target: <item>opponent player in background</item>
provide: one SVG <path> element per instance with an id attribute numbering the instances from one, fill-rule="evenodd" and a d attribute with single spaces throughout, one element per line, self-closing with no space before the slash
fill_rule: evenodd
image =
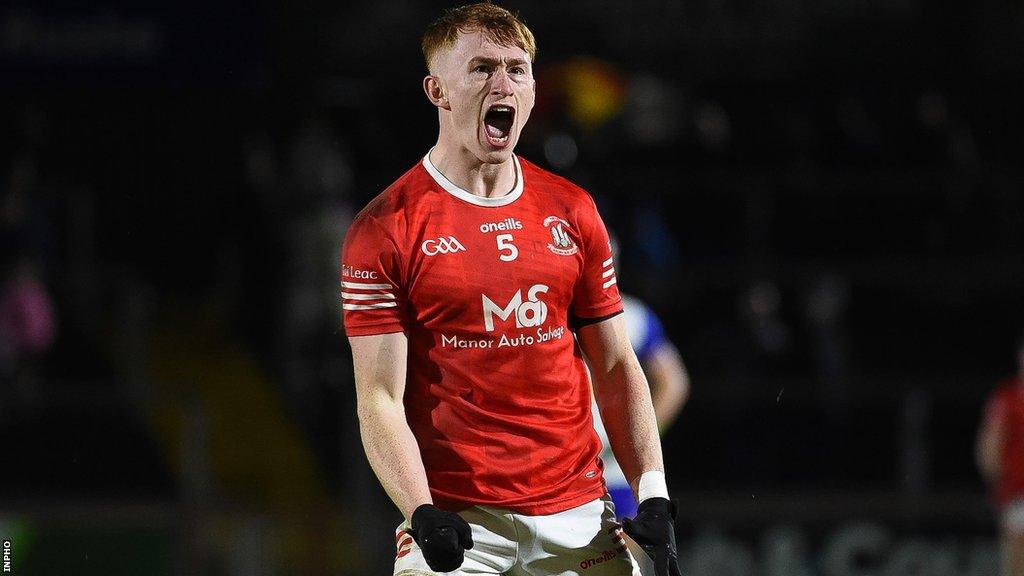
<path id="1" fill-rule="evenodd" d="M 600 444 L 591 418 L 589 387 L 580 349 L 589 359 L 595 393 L 615 453 L 641 502 L 635 520 L 625 522 L 625 530 L 652 556 L 659 576 L 679 575 L 673 527 L 675 510 L 668 498 L 660 442 L 648 385 L 628 339 L 607 233 L 591 197 L 584 190 L 512 154 L 535 100 L 533 35 L 520 19 L 492 4 L 476 4 L 445 12 L 424 34 L 422 45 L 429 72 L 422 85 L 439 118 L 439 137 L 426 156 L 367 206 L 350 226 L 342 252 L 342 297 L 345 325 L 353 353 L 361 434 L 369 462 L 387 492 L 406 519 L 397 531 L 396 576 L 459 570 L 459 574 L 635 575 L 637 565 L 626 549 L 601 477 Z"/>
<path id="2" fill-rule="evenodd" d="M 1024 336 L 1017 346 L 1017 374 L 1003 381 L 991 394 L 986 404 L 976 443 L 976 458 L 982 475 L 988 483 L 1000 514 L 999 521 L 1001 536 L 1002 576 L 1019 576 L 1024 574 Z"/>
<path id="3" fill-rule="evenodd" d="M 690 387 L 689 375 L 676 346 L 668 339 L 657 315 L 638 298 L 622 293 L 622 297 L 628 337 L 649 382 L 658 428 L 662 434 L 673 424 L 688 398 Z M 615 506 L 616 516 L 621 519 L 634 517 L 637 510 L 637 503 L 630 486 L 610 447 L 596 401 L 592 405 L 596 428 L 604 446 L 601 456 L 604 466 L 604 475 L 609 494 Z M 613 256 L 618 262 L 619 246 L 616 236 L 611 234 Z"/>

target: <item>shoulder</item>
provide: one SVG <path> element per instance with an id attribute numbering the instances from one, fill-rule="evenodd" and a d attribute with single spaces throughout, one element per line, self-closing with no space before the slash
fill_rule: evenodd
<path id="1" fill-rule="evenodd" d="M 987 400 L 988 408 L 990 412 L 994 409 L 1006 407 L 1024 401 L 1024 394 L 1022 394 L 1022 385 L 1019 379 L 1015 378 L 1008 378 L 999 382 L 997 386 L 991 391 Z"/>
<path id="2" fill-rule="evenodd" d="M 999 381 L 994 391 L 995 395 L 1009 395 L 1021 389 L 1022 383 L 1020 379 L 1016 377 L 1008 377 Z"/>
<path id="3" fill-rule="evenodd" d="M 1009 377 L 1000 381 L 993 394 L 993 396 L 1004 401 L 1009 401 L 1020 398 L 1024 398 L 1024 384 L 1019 377 Z"/>
<path id="4" fill-rule="evenodd" d="M 543 169 L 522 157 L 518 156 L 523 173 L 524 184 L 547 195 L 556 197 L 575 204 L 581 204 L 588 207 L 594 207 L 593 197 L 585 189 L 565 178 Z"/>
<path id="5" fill-rule="evenodd" d="M 355 232 L 372 228 L 381 229 L 393 234 L 400 234 L 408 221 L 410 212 L 415 211 L 418 205 L 432 188 L 432 180 L 420 162 L 418 162 L 371 200 L 354 217 L 350 230 Z"/>

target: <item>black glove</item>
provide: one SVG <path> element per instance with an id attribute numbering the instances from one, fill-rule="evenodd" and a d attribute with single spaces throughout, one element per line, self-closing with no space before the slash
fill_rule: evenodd
<path id="1" fill-rule="evenodd" d="M 429 567 L 436 572 L 449 572 L 457 569 L 462 565 L 464 558 L 464 550 L 473 548 L 471 529 L 468 523 L 456 513 L 441 510 L 430 504 L 423 504 L 416 508 L 411 518 L 411 528 L 406 530 L 418 544 Z"/>
<path id="2" fill-rule="evenodd" d="M 677 510 L 675 502 L 659 497 L 652 497 L 639 504 L 637 513 L 634 519 L 623 519 L 623 529 L 653 560 L 656 576 L 681 576 L 678 564 L 678 556 L 674 530 L 674 522 Z"/>

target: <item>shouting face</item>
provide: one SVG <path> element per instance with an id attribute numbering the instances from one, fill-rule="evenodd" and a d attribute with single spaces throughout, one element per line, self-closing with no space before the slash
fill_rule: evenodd
<path id="1" fill-rule="evenodd" d="M 454 45 L 436 55 L 431 66 L 431 75 L 424 80 L 424 87 L 429 98 L 440 110 L 440 143 L 467 151 L 483 163 L 499 164 L 509 159 L 523 127 L 527 121 L 535 101 L 535 83 L 529 55 L 521 47 L 496 44 L 484 31 L 460 32 Z"/>

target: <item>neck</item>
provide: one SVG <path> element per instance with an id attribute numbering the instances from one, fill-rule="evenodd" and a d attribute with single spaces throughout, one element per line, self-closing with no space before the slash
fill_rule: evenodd
<path id="1" fill-rule="evenodd" d="M 514 161 L 511 155 L 504 161 L 499 164 L 492 164 L 481 161 L 463 147 L 445 145 L 440 139 L 429 155 L 430 162 L 451 182 L 474 195 L 489 198 L 500 197 L 509 193 L 516 186 L 517 176 Z"/>

